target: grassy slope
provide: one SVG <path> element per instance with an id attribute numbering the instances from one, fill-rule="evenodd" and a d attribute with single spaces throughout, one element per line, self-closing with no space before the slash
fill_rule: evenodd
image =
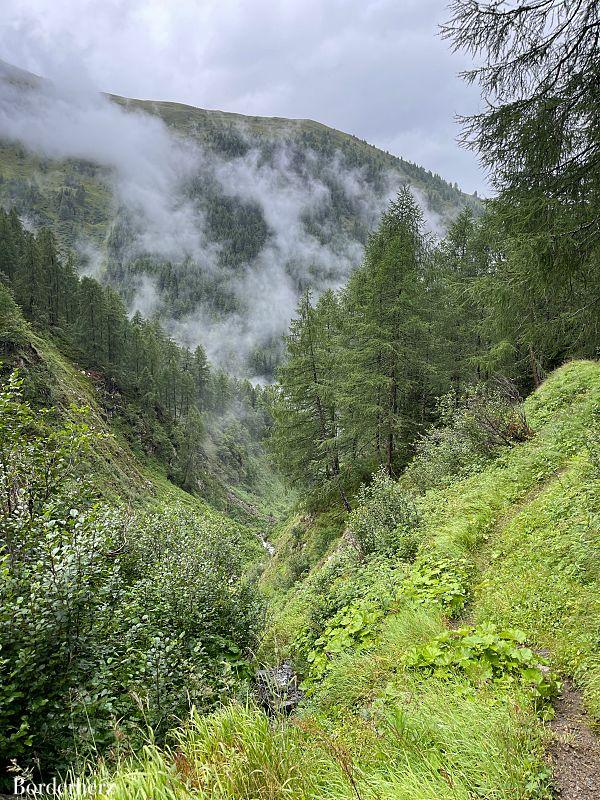
<path id="1" fill-rule="evenodd" d="M 396 800 L 458 800 L 477 797 L 511 800 L 548 796 L 549 773 L 543 757 L 548 733 L 529 693 L 518 684 L 468 680 L 457 673 L 443 680 L 424 676 L 402 665 L 409 647 L 428 642 L 448 624 L 436 603 L 415 603 L 404 589 L 410 578 L 410 566 L 391 588 L 396 597 L 368 651 L 348 652 L 334 659 L 327 676 L 297 719 L 269 724 L 260 711 L 234 706 L 184 727 L 172 752 L 158 753 L 149 748 L 137 763 L 121 766 L 114 780 L 112 798 L 152 795 L 156 799 L 190 796 L 213 798 L 388 798 Z M 593 469 L 586 446 L 594 409 L 600 408 L 600 364 L 577 361 L 558 370 L 527 402 L 527 413 L 537 435 L 530 441 L 514 447 L 481 473 L 429 494 L 420 500 L 425 534 L 421 556 L 433 561 L 459 557 L 468 559 L 473 569 L 464 588 L 472 598 L 464 613 L 475 620 L 522 627 L 531 645 L 549 649 L 553 666 L 579 679 L 589 709 L 599 718 L 600 688 L 598 654 L 600 635 L 598 532 L 600 517 L 600 476 Z M 290 591 L 279 615 L 290 625 L 302 623 L 301 587 Z"/>
<path id="2" fill-rule="evenodd" d="M 25 382 L 25 394 L 33 402 L 56 408 L 62 420 L 80 418 L 75 409 L 85 407 L 85 421 L 99 434 L 85 470 L 100 496 L 109 503 L 126 504 L 135 509 L 152 510 L 167 506 L 185 506 L 197 515 L 200 524 L 203 519 L 223 520 L 240 531 L 244 547 L 252 562 L 260 561 L 264 553 L 255 531 L 264 529 L 260 514 L 253 509 L 240 521 L 240 515 L 226 515 L 215 509 L 198 497 L 192 495 L 176 486 L 166 477 L 164 465 L 147 455 L 135 452 L 114 421 L 107 415 L 98 396 L 98 390 L 92 378 L 64 355 L 53 342 L 37 333 L 21 316 L 13 302 L 6 308 L 8 313 L 3 314 L 2 300 L 6 297 L 0 286 L 0 365 L 2 372 L 17 366 Z"/>
<path id="3" fill-rule="evenodd" d="M 555 665 L 565 673 L 578 674 L 587 685 L 587 703 L 600 721 L 600 609 L 598 548 L 600 544 L 600 477 L 590 463 L 587 444 L 594 409 L 600 408 L 600 364 L 590 362 L 572 362 L 556 372 L 526 403 L 528 418 L 537 434 L 531 442 L 513 448 L 498 462 L 482 474 L 440 492 L 432 492 L 424 502 L 432 545 L 439 551 L 473 558 L 479 572 L 473 588 L 472 616 L 477 621 L 487 620 L 498 624 L 523 627 L 533 644 L 550 650 Z"/>
<path id="4" fill-rule="evenodd" d="M 50 225 L 62 242 L 72 246 L 84 235 L 99 244 L 104 241 L 114 216 L 114 205 L 111 176 L 108 170 L 97 169 L 92 174 L 76 170 L 77 179 L 85 190 L 85 202 L 78 207 L 78 215 L 72 220 L 62 220 L 58 214 L 57 196 L 68 176 L 74 174 L 73 166 L 70 162 L 44 158 L 6 141 L 0 141 L 0 197 L 10 196 L 9 188 L 12 181 L 34 182 L 38 190 L 35 199 L 25 204 L 40 214 L 44 225 Z M 28 217 L 24 206 L 22 215 Z"/>

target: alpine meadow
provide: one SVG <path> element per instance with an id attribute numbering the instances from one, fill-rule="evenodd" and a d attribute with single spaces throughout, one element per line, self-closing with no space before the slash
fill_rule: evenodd
<path id="1" fill-rule="evenodd" d="M 600 790 L 600 6 L 591 0 L 408 0 L 245 3 L 145 0 L 110 4 L 9 0 L 0 31 L 0 366 L 0 795 L 114 800 L 598 800 Z M 206 110 L 183 101 L 216 98 L 232 111 Z M 172 85 L 173 102 L 136 98 Z M 280 116 L 295 108 L 331 123 Z"/>

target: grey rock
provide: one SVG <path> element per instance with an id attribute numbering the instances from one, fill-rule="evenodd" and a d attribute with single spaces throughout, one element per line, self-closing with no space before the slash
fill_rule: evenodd
<path id="1" fill-rule="evenodd" d="M 256 676 L 256 695 L 261 706 L 269 715 L 290 714 L 302 699 L 304 694 L 298 685 L 298 677 L 292 665 L 288 662 L 284 661 L 276 667 L 257 671 Z"/>

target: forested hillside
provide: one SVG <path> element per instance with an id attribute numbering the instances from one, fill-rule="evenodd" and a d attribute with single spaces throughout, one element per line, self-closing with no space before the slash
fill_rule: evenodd
<path id="1" fill-rule="evenodd" d="M 514 7 L 455 0 L 443 35 L 476 56 L 485 112 L 462 122 L 465 139 L 490 170 L 497 194 L 482 207 L 402 162 L 396 166 L 418 184 L 382 188 L 388 158 L 363 143 L 307 122 L 246 120 L 242 128 L 228 115 L 154 103 L 151 111 L 215 157 L 206 168 L 153 117 L 143 116 L 149 148 L 136 155 L 139 101 L 82 99 L 78 107 L 44 87 L 70 121 L 74 141 L 92 142 L 75 163 L 54 140 L 46 162 L 36 149 L 41 139 L 20 129 L 30 147 L 6 144 L 0 234 L 0 737 L 1 791 L 21 782 L 83 779 L 71 794 L 93 799 L 330 800 L 595 800 L 600 790 L 600 177 L 597 120 L 600 11 L 596 3 L 541 2 Z M 61 219 L 47 189 L 74 166 L 88 177 L 74 191 L 76 216 Z M 286 337 L 253 325 L 266 315 L 268 302 L 296 303 Z M 118 128 L 125 157 L 108 167 L 90 156 Z M 11 193 L 12 181 L 34 181 L 42 188 L 28 206 Z M 27 74 L 10 71 L 9 84 L 20 94 L 39 84 Z M 224 356 L 227 349 L 270 382 L 234 377 L 241 362 Z M 180 184 L 182 163 L 189 181 L 187 201 L 168 194 Z M 431 202 L 448 229 L 431 237 Z M 184 321 L 192 321 L 203 335 L 189 347 Z M 349 170 L 356 169 L 355 205 L 348 204 Z M 185 317 L 202 294 L 211 310 Z M 264 192 L 262 205 L 245 192 L 251 182 Z M 228 333 L 224 350 L 213 347 L 216 330 Z M 282 291 L 281 274 L 292 280 L 293 292 Z M 268 193 L 274 221 L 265 225 Z M 237 300 L 228 306 L 234 273 Z M 90 268 L 100 249 L 102 269 Z M 142 273 L 158 283 L 135 283 Z"/>
<path id="2" fill-rule="evenodd" d="M 52 232 L 44 228 L 37 236 L 23 228 L 14 210 L 8 214 L 0 209 L 0 278 L 10 290 L 23 315 L 68 358 L 75 360 L 94 384 L 104 412 L 136 451 L 139 458 L 155 462 L 176 485 L 224 505 L 232 487 L 248 490 L 259 488 L 271 471 L 266 467 L 260 444 L 271 422 L 262 389 L 246 380 L 239 380 L 211 367 L 200 344 L 193 352 L 171 341 L 157 322 L 143 319 L 139 312 L 129 319 L 122 301 L 113 289 L 90 277 L 78 278 L 71 258 L 60 258 Z M 17 345 L 4 341 L 4 351 L 12 358 L 20 352 Z M 5 288 L 0 287 L 7 309 L 11 302 Z"/>
<path id="3" fill-rule="evenodd" d="M 262 618 L 262 602 L 247 575 L 264 552 L 259 536 L 265 525 L 259 516 L 243 527 L 232 519 L 240 509 L 233 501 L 226 517 L 170 482 L 178 453 L 189 457 L 182 465 L 197 482 L 211 462 L 203 455 L 203 468 L 196 469 L 199 430 L 192 434 L 158 403 L 149 406 L 107 374 L 72 363 L 64 354 L 65 339 L 29 325 L 4 287 L 0 287 L 0 331 L 3 357 L 0 397 L 0 528 L 2 539 L 0 602 L 0 752 L 3 765 L 2 788 L 10 788 L 10 762 L 44 775 L 72 767 L 79 759 L 111 750 L 122 740 L 143 744 L 146 725 L 161 739 L 176 717 L 186 714 L 190 703 L 206 710 L 245 686 Z"/>
<path id="4" fill-rule="evenodd" d="M 403 184 L 413 186 L 436 234 L 465 206 L 478 208 L 478 201 L 425 169 L 381 151 L 349 135 L 308 120 L 262 119 L 168 103 L 103 97 L 77 87 L 66 90 L 6 65 L 0 67 L 0 199 L 36 227 L 50 226 L 61 245 L 79 250 L 79 269 L 95 275 L 119 292 L 129 308 L 158 316 L 178 341 L 193 347 L 203 340 L 211 358 L 243 375 L 271 377 L 280 355 L 280 342 L 300 293 L 310 284 L 318 291 L 340 285 L 360 258 L 369 233 L 388 201 Z"/>

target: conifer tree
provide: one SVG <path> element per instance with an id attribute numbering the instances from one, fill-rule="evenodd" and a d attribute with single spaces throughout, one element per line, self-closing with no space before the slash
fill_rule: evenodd
<path id="1" fill-rule="evenodd" d="M 460 213 L 435 251 L 428 284 L 437 287 L 438 295 L 435 305 L 436 327 L 439 332 L 437 347 L 447 372 L 447 377 L 458 397 L 466 386 L 484 378 L 490 361 L 486 357 L 490 333 L 483 321 L 487 312 L 482 297 L 481 284 L 489 276 L 490 248 L 481 224 L 475 217 L 473 211 L 467 207 Z"/>
<path id="2" fill-rule="evenodd" d="M 178 483 L 183 487 L 190 490 L 195 488 L 194 483 L 197 481 L 202 459 L 202 452 L 201 447 L 204 436 L 204 426 L 202 416 L 196 408 L 192 406 L 183 421 L 180 431 L 180 440 L 178 450 L 176 470 Z"/>
<path id="3" fill-rule="evenodd" d="M 490 356 L 497 368 L 512 350 L 516 371 L 528 376 L 528 388 L 539 384 L 544 372 L 561 363 L 567 356 L 596 356 L 600 348 L 600 227 L 597 214 L 600 201 L 600 145 L 598 109 L 600 105 L 600 5 L 592 0 L 537 0 L 531 3 L 502 4 L 494 0 L 453 0 L 452 17 L 443 30 L 457 48 L 477 57 L 478 67 L 466 73 L 467 80 L 480 85 L 485 110 L 464 120 L 464 142 L 478 153 L 500 195 L 488 204 L 487 227 L 493 255 L 488 277 L 479 282 L 492 336 Z"/>
<path id="4" fill-rule="evenodd" d="M 58 326 L 61 320 L 61 298 L 64 292 L 63 281 L 63 269 L 58 257 L 55 238 L 49 229 L 45 228 L 39 232 L 36 241 L 38 250 L 39 268 L 39 273 L 43 278 L 41 286 L 45 296 L 43 300 L 44 304 L 43 318 L 46 323 L 53 327 Z"/>
<path id="5" fill-rule="evenodd" d="M 18 266 L 13 280 L 15 299 L 22 308 L 27 318 L 43 326 L 47 321 L 47 290 L 44 272 L 42 268 L 39 250 L 33 234 L 23 231 L 21 252 L 18 261 Z"/>
<path id="6" fill-rule="evenodd" d="M 4 276 L 7 281 L 12 284 L 18 268 L 19 238 L 20 240 L 20 225 L 13 209 L 8 215 L 3 209 L 0 209 L 0 279 Z"/>
<path id="7" fill-rule="evenodd" d="M 140 312 L 137 310 L 131 320 L 128 342 L 128 370 L 135 386 L 139 389 L 141 381 L 141 374 L 147 362 L 147 356 L 145 344 L 144 327 L 144 321 Z"/>
<path id="8" fill-rule="evenodd" d="M 344 506 L 350 509 L 341 477 L 341 464 L 339 448 L 339 418 L 337 406 L 336 367 L 336 335 L 339 322 L 339 307 L 333 292 L 327 292 L 314 308 L 308 290 L 302 297 L 298 305 L 297 318 L 292 321 L 287 339 L 287 360 L 278 373 L 281 392 L 274 405 L 275 427 L 271 444 L 277 462 L 282 470 L 295 481 L 309 488 L 322 485 L 329 481 L 335 482 Z"/>
<path id="9" fill-rule="evenodd" d="M 125 357 L 129 325 L 122 301 L 111 287 L 105 287 L 103 302 L 105 317 L 105 330 L 106 352 L 108 362 L 111 366 L 119 368 L 127 365 Z"/>
<path id="10" fill-rule="evenodd" d="M 95 280 L 84 276 L 79 283 L 77 319 L 75 324 L 76 332 L 76 341 L 84 354 L 89 364 L 101 366 L 105 364 L 107 359 L 106 346 L 106 326 L 105 299 L 103 289 Z"/>
<path id="11" fill-rule="evenodd" d="M 199 344 L 195 350 L 193 356 L 192 371 L 195 387 L 195 392 L 199 409 L 203 410 L 209 407 L 209 386 L 210 370 L 208 360 L 204 348 Z"/>
<path id="12" fill-rule="evenodd" d="M 421 405 L 422 376 L 428 369 L 427 358 L 431 357 L 430 332 L 427 322 L 427 302 L 425 282 L 427 243 L 421 231 L 422 215 L 410 192 L 403 188 L 384 216 L 380 226 L 368 243 L 364 265 L 350 279 L 344 298 L 342 341 L 339 358 L 343 368 L 340 397 L 344 434 L 358 461 L 383 465 L 392 476 L 407 457 L 408 445 L 416 434 L 423 412 Z"/>

